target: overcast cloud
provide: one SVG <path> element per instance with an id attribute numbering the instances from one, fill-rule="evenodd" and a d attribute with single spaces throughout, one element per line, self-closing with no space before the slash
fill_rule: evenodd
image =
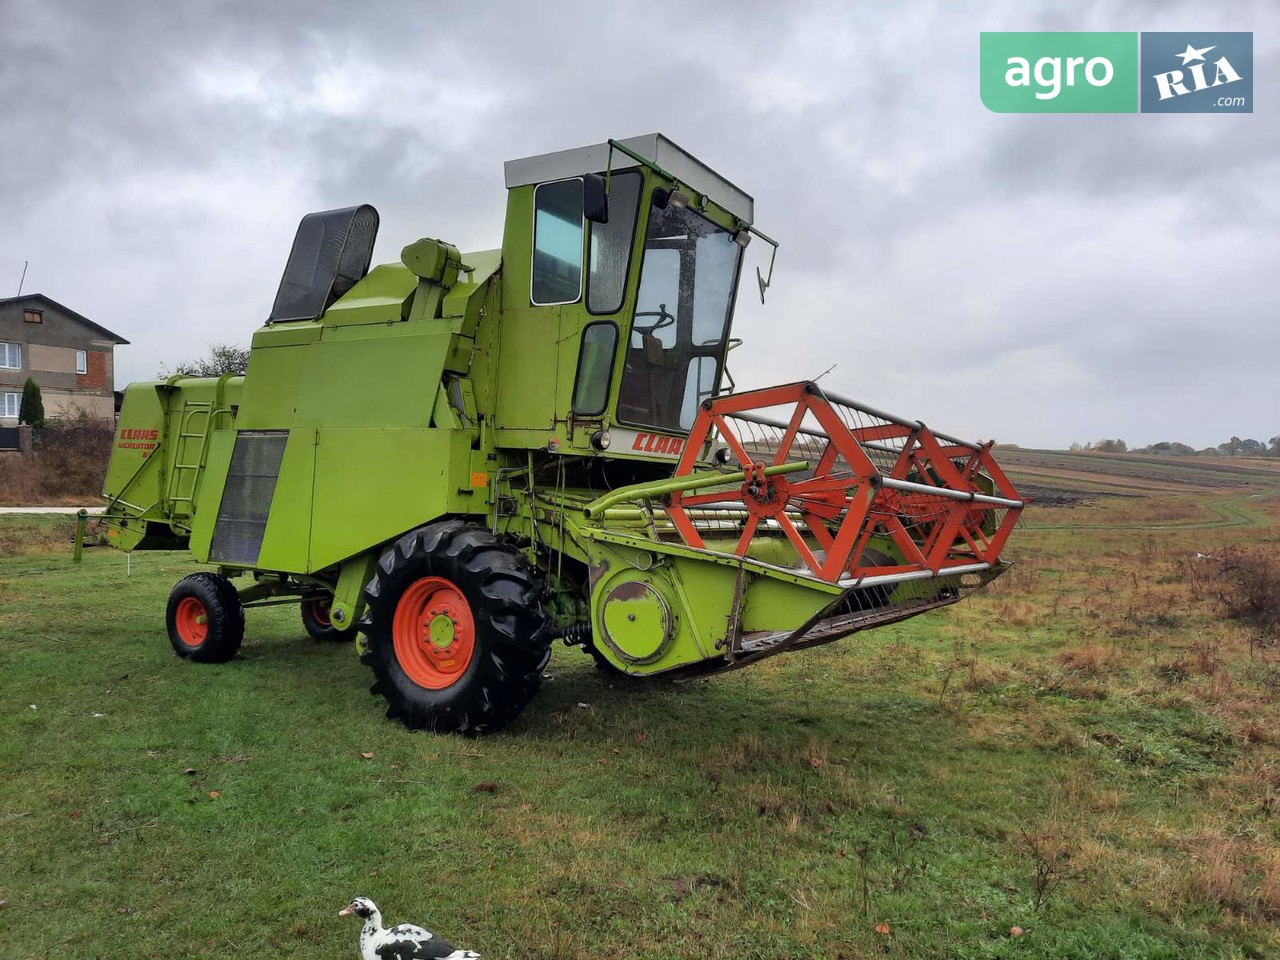
<path id="1" fill-rule="evenodd" d="M 783 243 L 765 307 L 744 273 L 731 369 L 740 385 L 759 386 L 821 374 L 832 389 L 956 433 L 1049 448 L 1119 435 L 1133 445 L 1173 439 L 1204 447 L 1236 434 L 1265 440 L 1280 432 L 1279 339 L 1273 282 L 1280 216 L 1277 11 L 1273 3 L 539 3 L 101 2 L 0 0 L 0 211 L 0 297 L 15 294 L 24 259 L 31 261 L 23 290 L 44 293 L 133 341 L 117 351 L 117 387 L 204 352 L 209 342 L 247 343 L 268 312 L 298 219 L 308 211 L 371 201 L 383 215 L 375 261 L 394 261 L 405 242 L 436 235 L 473 251 L 499 245 L 504 207 L 503 160 L 660 130 L 755 196 L 758 226 Z M 980 30 L 1254 30 L 1254 115 L 1004 115 L 987 112 L 978 98 L 978 42 Z"/>

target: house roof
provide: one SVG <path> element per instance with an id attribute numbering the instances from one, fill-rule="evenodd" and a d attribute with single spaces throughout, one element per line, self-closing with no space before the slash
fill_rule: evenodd
<path id="1" fill-rule="evenodd" d="M 0 298 L 0 306 L 40 301 L 47 305 L 54 307 L 118 344 L 126 345 L 131 342 L 53 299 L 42 294 L 36 293 L 7 298 Z"/>

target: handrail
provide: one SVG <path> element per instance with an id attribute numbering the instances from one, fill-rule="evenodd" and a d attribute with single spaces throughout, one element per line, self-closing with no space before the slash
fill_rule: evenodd
<path id="1" fill-rule="evenodd" d="M 742 470 L 729 473 L 695 473 L 663 480 L 637 484 L 617 489 L 593 501 L 582 509 L 587 519 L 597 519 L 608 509 L 616 504 L 630 500 L 744 482 L 747 478 L 747 471 Z M 763 467 L 764 476 L 772 476 L 794 473 L 809 469 L 808 460 Z"/>

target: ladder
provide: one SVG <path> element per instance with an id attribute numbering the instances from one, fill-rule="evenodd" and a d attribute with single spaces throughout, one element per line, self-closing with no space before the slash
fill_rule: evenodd
<path id="1" fill-rule="evenodd" d="M 179 421 L 179 430 L 173 440 L 166 497 L 172 521 L 193 517 L 195 510 L 195 494 L 204 462 L 214 411 L 214 401 L 186 400 L 183 405 Z"/>

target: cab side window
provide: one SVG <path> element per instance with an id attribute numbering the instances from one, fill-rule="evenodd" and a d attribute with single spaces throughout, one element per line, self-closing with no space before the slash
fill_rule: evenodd
<path id="1" fill-rule="evenodd" d="M 531 299 L 534 304 L 543 305 L 573 303 L 582 296 L 583 266 L 583 188 L 581 178 L 539 185 L 534 192 L 534 247 L 531 292 Z"/>
<path id="2" fill-rule="evenodd" d="M 573 413 L 580 416 L 598 416 L 605 411 L 614 362 L 617 353 L 618 331 L 614 323 L 604 320 L 587 325 L 583 331 L 573 398 Z"/>
<path id="3" fill-rule="evenodd" d="M 589 271 L 587 301 L 588 311 L 593 314 L 613 314 L 621 308 L 625 293 L 635 231 L 639 196 L 643 178 L 639 173 L 631 171 L 612 175 L 609 197 L 609 222 L 591 224 L 589 246 Z"/>

